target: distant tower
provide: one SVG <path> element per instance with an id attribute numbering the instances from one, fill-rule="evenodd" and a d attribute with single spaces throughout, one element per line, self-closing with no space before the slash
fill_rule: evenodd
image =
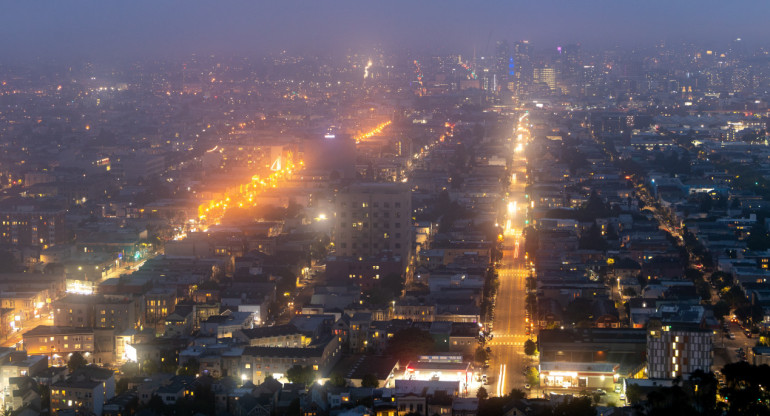
<path id="1" fill-rule="evenodd" d="M 542 83 L 547 85 L 551 91 L 556 90 L 556 76 L 555 69 L 552 67 L 545 65 L 545 66 L 534 68 L 533 75 L 533 79 L 534 83 Z"/>
<path id="2" fill-rule="evenodd" d="M 497 84 L 502 86 L 502 88 L 508 88 L 508 84 L 510 73 L 509 66 L 512 61 L 511 49 L 507 41 L 502 40 L 497 42 L 495 51 L 494 62 L 494 72 L 496 76 Z"/>
<path id="3" fill-rule="evenodd" d="M 532 49 L 528 40 L 515 42 L 513 46 L 513 62 L 509 61 L 509 65 L 514 64 L 513 71 L 514 71 L 513 80 L 515 88 L 514 92 L 518 95 L 522 94 L 526 88 L 531 84 L 533 75 L 532 60 Z"/>

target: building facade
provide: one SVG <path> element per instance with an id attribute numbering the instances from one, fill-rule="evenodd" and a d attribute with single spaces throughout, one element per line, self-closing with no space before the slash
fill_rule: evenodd
<path id="1" fill-rule="evenodd" d="M 400 184 L 384 183 L 355 184 L 337 193 L 334 223 L 334 242 L 337 256 L 369 257 L 378 255 L 382 252 L 390 252 L 395 256 L 399 256 L 405 264 L 408 260 L 411 248 L 411 193 L 409 188 Z"/>
<path id="2" fill-rule="evenodd" d="M 33 204 L 19 204 L 17 205 L 0 207 L 0 243 L 16 246 L 39 246 L 45 248 L 61 243 L 66 239 L 65 224 L 65 217 L 66 211 L 62 209 L 46 209 L 37 207 Z"/>
<path id="3" fill-rule="evenodd" d="M 709 373 L 713 360 L 712 332 L 706 329 L 669 326 L 659 326 L 651 325 L 648 330 L 647 345 L 647 361 L 648 379 L 672 379 L 680 376 L 685 378 L 694 371 L 699 369 Z"/>

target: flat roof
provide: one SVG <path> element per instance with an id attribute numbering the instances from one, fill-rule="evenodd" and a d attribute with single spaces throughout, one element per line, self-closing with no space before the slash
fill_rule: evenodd
<path id="1" fill-rule="evenodd" d="M 88 327 L 88 328 L 61 326 L 54 326 L 40 325 L 23 334 L 23 337 L 34 336 L 59 335 L 80 334 L 93 334 L 94 331 L 93 328 Z"/>
<path id="2" fill-rule="evenodd" d="M 619 367 L 619 364 L 613 363 L 597 363 L 575 362 L 540 362 L 540 372 L 566 372 L 606 374 L 614 374 Z"/>
<path id="3" fill-rule="evenodd" d="M 470 363 L 436 362 L 410 362 L 407 366 L 408 369 L 413 369 L 416 371 L 434 370 L 441 371 L 466 371 L 470 367 Z"/>

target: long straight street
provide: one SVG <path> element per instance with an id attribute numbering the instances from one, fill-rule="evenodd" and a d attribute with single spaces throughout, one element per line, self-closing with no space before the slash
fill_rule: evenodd
<path id="1" fill-rule="evenodd" d="M 525 225 L 528 202 L 525 193 L 527 178 L 526 160 L 524 150 L 529 139 L 529 133 L 524 123 L 527 116 L 523 115 L 520 119 L 512 141 L 513 155 L 513 165 L 510 171 L 511 183 L 508 193 L 507 217 L 505 227 L 503 258 L 498 270 L 500 286 L 496 297 L 493 330 L 494 338 L 486 344 L 491 348 L 490 368 L 488 372 L 494 383 L 491 395 L 499 396 L 507 394 L 513 389 L 523 389 L 526 383 L 524 372 L 527 361 L 523 348 L 524 342 L 530 337 L 526 332 L 525 314 L 526 304 L 526 279 L 530 272 L 525 260 L 523 230 Z"/>

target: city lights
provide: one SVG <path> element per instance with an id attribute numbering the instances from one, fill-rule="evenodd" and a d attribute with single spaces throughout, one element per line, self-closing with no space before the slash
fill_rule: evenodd
<path id="1" fill-rule="evenodd" d="M 374 128 L 364 133 L 359 134 L 354 137 L 355 142 L 358 143 L 374 136 L 381 133 L 384 129 L 392 124 L 391 120 L 382 123 L 378 125 Z"/>
<path id="2" fill-rule="evenodd" d="M 105 28 L 125 15 L 113 5 L 61 7 L 56 26 L 25 2 L 3 24 L 14 35 L 0 65 L 0 377 L 2 411 L 15 413 L 86 414 L 185 413 L 399 414 L 624 413 L 653 408 L 659 414 L 751 413 L 770 404 L 762 363 L 770 363 L 770 238 L 766 219 L 770 194 L 770 53 L 761 12 L 726 13 L 697 2 L 687 6 L 689 20 L 669 4 L 565 5 L 525 14 L 506 1 L 488 5 L 432 1 L 376 9 L 365 3 L 352 9 L 313 1 L 296 8 L 281 2 L 173 10 L 146 2 L 130 16 L 132 24 Z M 510 20 L 498 16 L 525 16 L 514 32 L 531 40 L 507 37 Z M 391 19 L 408 13 L 420 19 Z"/>

